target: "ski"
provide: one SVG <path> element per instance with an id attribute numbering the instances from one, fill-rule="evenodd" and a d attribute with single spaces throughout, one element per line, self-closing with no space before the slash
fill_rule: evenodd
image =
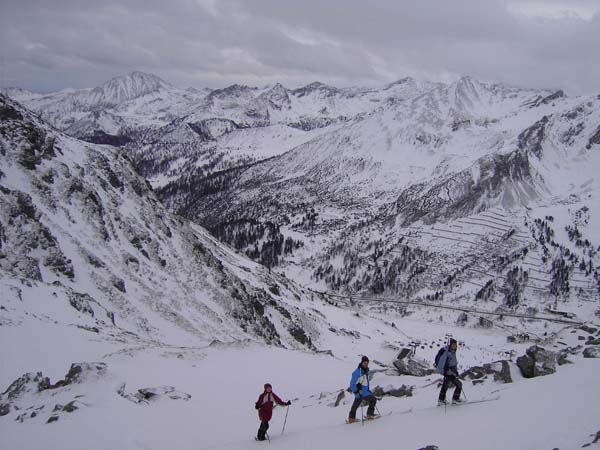
<path id="1" fill-rule="evenodd" d="M 373 421 L 381 418 L 387 416 L 392 415 L 393 412 L 387 412 L 387 413 L 379 415 L 377 415 L 372 418 L 365 418 L 364 421 L 365 422 Z M 361 420 L 357 420 L 354 422 L 349 422 L 347 418 L 345 421 L 346 424 L 354 424 L 363 422 Z"/>
<path id="2" fill-rule="evenodd" d="M 463 402 L 457 403 L 449 403 L 448 406 L 460 406 L 470 404 L 486 402 L 491 401 L 495 401 L 500 399 L 500 396 L 493 396 L 495 397 L 481 398 L 483 399 L 468 400 Z"/>

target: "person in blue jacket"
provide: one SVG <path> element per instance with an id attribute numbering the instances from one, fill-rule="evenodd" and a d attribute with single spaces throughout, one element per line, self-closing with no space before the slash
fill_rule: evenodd
<path id="1" fill-rule="evenodd" d="M 457 356 L 456 358 L 457 345 L 457 341 L 451 338 L 449 344 L 439 350 L 435 358 L 435 363 L 436 371 L 444 377 L 438 400 L 438 405 L 446 405 L 446 395 L 450 381 L 455 387 L 452 403 L 461 403 L 462 401 L 460 397 L 462 390 L 462 383 L 458 377 Z"/>
<path id="2" fill-rule="evenodd" d="M 356 421 L 356 413 L 358 408 L 362 403 L 363 401 L 368 404 L 367 415 L 368 420 L 375 418 L 375 408 L 377 399 L 369 389 L 369 359 L 367 356 L 363 356 L 360 363 L 357 368 L 352 374 L 350 382 L 350 389 L 355 395 L 355 399 L 351 407 L 348 420 L 348 423 L 352 423 Z"/>

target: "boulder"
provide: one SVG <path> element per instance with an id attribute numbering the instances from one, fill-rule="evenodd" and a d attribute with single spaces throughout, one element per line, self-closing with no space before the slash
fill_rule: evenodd
<path id="1" fill-rule="evenodd" d="M 587 347 L 583 352 L 584 359 L 585 358 L 600 358 L 600 347 Z"/>
<path id="2" fill-rule="evenodd" d="M 407 386 L 403 384 L 403 385 L 397 388 L 391 385 L 385 387 L 377 386 L 373 389 L 373 394 L 377 397 L 389 396 L 396 397 L 411 397 L 412 395 L 413 387 Z"/>
<path id="3" fill-rule="evenodd" d="M 340 405 L 345 396 L 345 390 L 342 389 L 338 394 L 335 401 L 334 406 L 336 407 Z"/>
<path id="4" fill-rule="evenodd" d="M 143 388 L 134 393 L 126 393 L 125 390 L 126 386 L 123 384 L 118 388 L 117 393 L 123 397 L 135 403 L 147 404 L 151 401 L 155 401 L 164 398 L 168 398 L 172 400 L 182 400 L 187 401 L 191 399 L 191 395 L 184 392 L 178 391 L 172 386 L 161 386 L 150 388 Z"/>
<path id="5" fill-rule="evenodd" d="M 434 373 L 434 370 L 430 369 L 429 365 L 422 361 L 417 360 L 410 358 L 395 360 L 393 364 L 397 370 L 399 375 L 408 375 L 420 377 L 423 377 Z"/>
<path id="6" fill-rule="evenodd" d="M 600 345 L 600 338 L 595 338 L 597 339 L 588 339 L 588 341 L 584 344 L 589 345 Z"/>
<path id="7" fill-rule="evenodd" d="M 597 332 L 598 330 L 597 328 L 586 325 L 583 325 L 579 327 L 579 329 L 586 332 L 590 334 L 593 334 Z"/>
<path id="8" fill-rule="evenodd" d="M 481 381 L 489 376 L 493 376 L 494 381 L 501 383 L 512 383 L 512 379 L 509 364 L 507 360 L 502 360 L 491 363 L 485 364 L 482 366 L 475 366 L 468 369 L 461 374 L 459 378 L 473 380 L 474 385 L 476 380 Z"/>
<path id="9" fill-rule="evenodd" d="M 412 353 L 412 350 L 409 348 L 402 348 L 396 358 L 397 360 L 401 360 L 408 356 Z"/>
<path id="10" fill-rule="evenodd" d="M 390 396 L 397 397 L 411 397 L 413 388 L 405 385 L 403 384 L 401 387 L 389 390 L 385 392 L 385 394 Z"/>
<path id="11" fill-rule="evenodd" d="M 417 450 L 439 450 L 439 447 L 435 445 L 428 445 L 425 447 L 423 447 Z"/>
<path id="12" fill-rule="evenodd" d="M 521 371 L 522 375 L 526 378 L 531 378 L 539 376 L 543 376 L 551 374 L 555 372 L 558 358 L 558 355 L 539 346 L 535 345 L 527 349 L 526 354 L 518 358 L 517 359 L 517 365 Z"/>

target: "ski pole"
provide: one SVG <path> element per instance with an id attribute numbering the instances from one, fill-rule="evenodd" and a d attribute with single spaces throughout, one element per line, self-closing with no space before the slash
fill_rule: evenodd
<path id="1" fill-rule="evenodd" d="M 288 404 L 286 411 L 286 413 L 282 430 L 282 433 L 281 433 L 283 436 L 285 428 L 289 411 L 289 406 Z"/>
<path id="2" fill-rule="evenodd" d="M 468 401 L 465 391 L 463 386 L 462 393 L 464 397 L 466 402 L 468 402 Z"/>
<path id="3" fill-rule="evenodd" d="M 266 431 L 265 433 L 266 437 L 270 445 L 270 437 L 268 433 Z"/>

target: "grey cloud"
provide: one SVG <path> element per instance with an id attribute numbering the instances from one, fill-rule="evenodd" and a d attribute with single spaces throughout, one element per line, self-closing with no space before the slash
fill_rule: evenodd
<path id="1" fill-rule="evenodd" d="M 511 12 L 511 4 L 536 9 L 542 3 L 536 0 L 423 0 L 396 0 L 373 2 L 358 0 L 305 0 L 301 2 L 277 0 L 181 0 L 172 2 L 131 0 L 125 2 L 80 0 L 4 0 L 0 8 L 0 57 L 4 67 L 0 70 L 12 83 L 36 90 L 53 90 L 66 87 L 94 86 L 111 77 L 137 69 L 152 72 L 177 85 L 220 87 L 234 82 L 258 85 L 279 81 L 292 87 L 316 80 L 342 85 L 361 84 L 381 84 L 408 75 L 439 79 L 468 74 L 487 80 L 534 87 L 562 87 L 575 93 L 600 92 L 600 58 L 593 46 L 600 41 L 600 13 L 588 21 L 576 17 L 552 18 L 520 16 Z M 593 11 L 597 0 L 547 0 L 546 5 L 563 8 L 571 5 Z"/>

